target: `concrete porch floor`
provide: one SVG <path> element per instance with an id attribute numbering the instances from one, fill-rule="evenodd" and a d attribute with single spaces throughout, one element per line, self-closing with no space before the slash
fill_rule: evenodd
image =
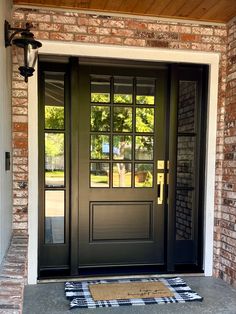
<path id="1" fill-rule="evenodd" d="M 159 305 L 133 306 L 127 306 L 116 308 L 86 309 L 77 309 L 69 310 L 69 302 L 65 297 L 63 283 L 44 283 L 36 285 L 29 285 L 25 287 L 23 310 L 23 314 L 51 314 L 68 313 L 72 314 L 76 313 L 89 314 L 137 314 L 168 313 L 190 314 L 195 313 L 213 313 L 211 314 L 225 313 L 236 314 L 236 290 L 221 280 L 210 277 L 184 277 L 184 279 L 189 286 L 195 291 L 205 298 L 202 302 L 191 302 L 183 304 L 167 304 Z"/>

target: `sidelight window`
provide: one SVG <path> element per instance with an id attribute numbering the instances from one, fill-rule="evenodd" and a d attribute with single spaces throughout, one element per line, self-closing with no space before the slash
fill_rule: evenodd
<path id="1" fill-rule="evenodd" d="M 65 242 L 65 236 L 64 232 L 65 228 L 65 206 L 66 196 L 65 163 L 65 155 L 66 151 L 65 138 L 65 126 L 64 85 L 64 73 L 45 72 L 44 100 L 44 178 L 44 226 L 45 224 L 44 240 L 46 244 L 60 244 Z"/>

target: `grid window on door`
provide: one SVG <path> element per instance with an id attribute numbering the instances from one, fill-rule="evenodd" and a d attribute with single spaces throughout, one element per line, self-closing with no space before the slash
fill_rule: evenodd
<path id="1" fill-rule="evenodd" d="M 154 161 L 155 133 L 156 125 L 155 121 L 157 101 L 156 100 L 156 78 L 151 78 L 133 77 L 127 76 L 91 75 L 90 82 L 91 85 L 90 123 L 90 188 L 152 188 L 154 185 Z"/>

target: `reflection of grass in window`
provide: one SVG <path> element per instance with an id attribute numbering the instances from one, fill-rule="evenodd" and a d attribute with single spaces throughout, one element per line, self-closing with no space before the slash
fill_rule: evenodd
<path id="1" fill-rule="evenodd" d="M 65 176 L 64 175 L 64 171 L 46 171 L 46 177 L 49 178 L 53 178 L 55 177 L 56 178 Z"/>
<path id="2" fill-rule="evenodd" d="M 104 175 L 91 175 L 91 182 L 98 183 L 108 183 L 108 177 Z"/>

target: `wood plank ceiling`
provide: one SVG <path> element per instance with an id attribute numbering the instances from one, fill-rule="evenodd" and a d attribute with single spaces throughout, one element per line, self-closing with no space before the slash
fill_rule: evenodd
<path id="1" fill-rule="evenodd" d="M 44 7 L 52 7 L 72 9 L 77 9 L 89 11 L 96 11 L 117 13 L 124 14 L 146 15 L 148 16 L 183 19 L 213 22 L 227 23 L 231 19 L 236 16 L 236 0 L 13 0 L 14 4 L 19 5 L 30 5 Z"/>

